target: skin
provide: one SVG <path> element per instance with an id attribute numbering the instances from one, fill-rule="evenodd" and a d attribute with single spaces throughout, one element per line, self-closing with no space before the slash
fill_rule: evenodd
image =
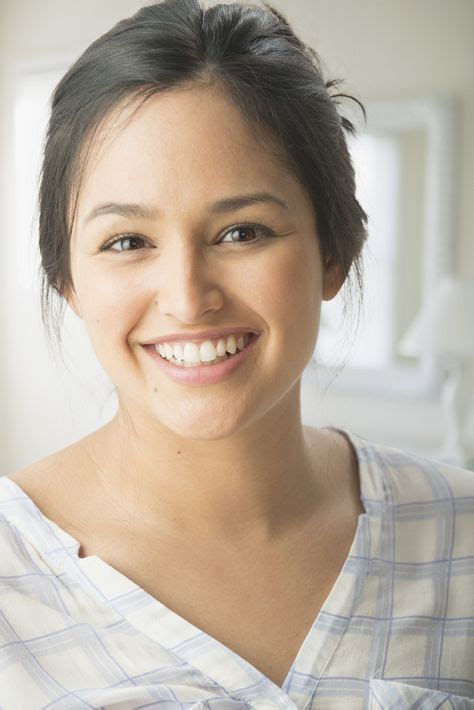
<path id="1" fill-rule="evenodd" d="M 217 539 L 228 548 L 269 544 L 328 511 L 335 496 L 337 479 L 327 473 L 327 436 L 302 426 L 300 410 L 300 378 L 315 349 L 319 328 L 321 301 L 333 299 L 344 281 L 338 267 L 330 262 L 323 270 L 312 204 L 304 187 L 280 165 L 272 152 L 257 144 L 239 112 L 219 90 L 201 86 L 152 96 L 123 127 L 115 110 L 93 147 L 79 195 L 77 216 L 71 238 L 71 264 L 74 288 L 67 300 L 77 316 L 83 320 L 96 355 L 118 391 L 119 407 L 113 419 L 86 440 L 87 467 L 113 518 L 133 522 L 134 534 L 159 535 L 165 539 L 186 537 L 205 545 Z M 174 383 L 158 368 L 140 344 L 146 340 L 176 332 L 188 333 L 231 326 L 247 326 L 262 333 L 253 354 L 228 378 L 214 385 L 195 386 Z M 273 203 L 259 204 L 223 214 L 211 214 L 208 205 L 224 197 L 263 191 L 278 196 L 289 205 L 288 213 Z M 86 223 L 86 217 L 96 204 L 107 202 L 147 203 L 158 212 L 153 219 L 104 214 Z M 247 236 L 256 243 L 230 243 L 232 226 L 240 222 L 261 223 L 273 229 L 278 237 L 271 239 L 251 230 Z M 115 244 L 111 253 L 99 250 L 111 236 L 122 233 L 138 235 L 144 242 Z"/>

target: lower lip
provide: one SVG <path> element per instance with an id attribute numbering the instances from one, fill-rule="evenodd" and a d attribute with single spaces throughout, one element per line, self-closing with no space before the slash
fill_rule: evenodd
<path id="1" fill-rule="evenodd" d="M 162 358 L 156 350 L 154 345 L 146 345 L 142 346 L 150 355 L 161 370 L 172 380 L 179 383 L 199 385 L 214 384 L 228 377 L 243 362 L 250 356 L 260 335 L 251 334 L 249 342 L 245 348 L 231 357 L 214 365 L 208 365 L 192 367 L 184 367 L 173 364 Z"/>

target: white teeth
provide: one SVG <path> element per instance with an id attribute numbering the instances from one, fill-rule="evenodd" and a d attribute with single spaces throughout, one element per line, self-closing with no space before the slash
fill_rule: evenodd
<path id="1" fill-rule="evenodd" d="M 184 349 L 181 343 L 175 343 L 173 346 L 173 354 L 175 359 L 181 362 L 184 358 L 184 354 L 183 356 Z"/>
<path id="2" fill-rule="evenodd" d="M 190 342 L 186 342 L 184 346 L 183 357 L 184 361 L 190 363 L 200 363 L 200 349 L 198 345 Z"/>
<path id="3" fill-rule="evenodd" d="M 217 354 L 218 356 L 222 356 L 226 354 L 226 340 L 222 338 L 218 340 L 217 345 Z"/>
<path id="4" fill-rule="evenodd" d="M 201 363 L 210 363 L 216 360 L 222 359 L 226 354 L 233 355 L 238 351 L 243 350 L 249 341 L 251 334 L 239 335 L 240 336 L 231 335 L 226 338 L 222 337 L 215 341 L 207 340 L 198 345 L 192 342 L 162 343 L 155 345 L 155 348 L 164 359 L 171 360 L 176 363 L 184 365 L 195 365 Z"/>
<path id="5" fill-rule="evenodd" d="M 209 362 L 216 359 L 217 355 L 216 348 L 210 340 L 208 340 L 201 343 L 200 348 L 200 360 L 203 362 Z"/>
<path id="6" fill-rule="evenodd" d="M 234 335 L 230 335 L 227 339 L 226 348 L 227 352 L 231 354 L 235 354 L 237 347 L 236 340 Z"/>

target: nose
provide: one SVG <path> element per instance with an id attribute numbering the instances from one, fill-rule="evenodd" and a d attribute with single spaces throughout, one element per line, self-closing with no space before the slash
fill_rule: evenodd
<path id="1" fill-rule="evenodd" d="M 215 311 L 221 310 L 224 300 L 223 283 L 219 281 L 219 273 L 209 257 L 209 246 L 176 239 L 166 252 L 161 253 L 159 260 L 160 264 L 155 300 L 162 315 L 181 323 L 196 324 L 201 322 Z"/>

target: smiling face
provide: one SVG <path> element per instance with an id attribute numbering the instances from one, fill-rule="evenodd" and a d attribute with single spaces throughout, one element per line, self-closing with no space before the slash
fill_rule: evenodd
<path id="1" fill-rule="evenodd" d="M 121 406 L 144 427 L 164 427 L 185 438 L 218 439 L 292 410 L 299 399 L 299 378 L 314 352 L 319 326 L 321 299 L 333 299 L 343 282 L 337 267 L 323 272 L 312 204 L 304 187 L 253 139 L 243 118 L 223 93 L 209 88 L 195 87 L 152 96 L 125 125 L 109 122 L 105 142 L 93 148 L 82 183 L 71 241 L 71 268 L 75 289 L 68 303 L 83 320 L 98 360 L 117 388 Z M 216 383 L 198 386 L 174 382 L 159 368 L 141 344 L 171 334 L 185 334 L 244 326 L 261 333 L 253 351 L 229 376 Z M 218 201 L 262 192 L 275 198 L 241 207 L 215 208 Z M 97 207 L 109 203 L 142 205 L 141 214 L 129 210 L 120 215 Z M 104 245 L 117 235 L 132 235 L 104 251 Z M 248 224 L 240 233 L 234 225 Z"/>

